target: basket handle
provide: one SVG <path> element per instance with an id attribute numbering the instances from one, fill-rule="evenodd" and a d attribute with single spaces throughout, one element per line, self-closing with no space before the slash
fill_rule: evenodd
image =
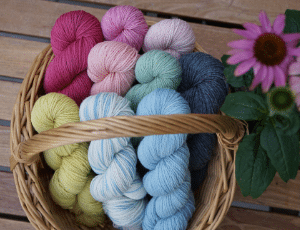
<path id="1" fill-rule="evenodd" d="M 226 115 L 210 114 L 175 114 L 171 115 L 161 115 L 139 116 L 122 116 L 108 117 L 95 120 L 80 122 L 68 123 L 56 128 L 42 132 L 33 136 L 25 141 L 20 143 L 16 149 L 12 151 L 11 164 L 11 170 L 15 167 L 18 162 L 30 164 L 37 160 L 39 153 L 59 146 L 102 139 L 107 139 L 119 137 L 137 137 L 155 135 L 185 133 L 221 133 L 227 139 L 232 139 L 241 134 L 239 131 L 241 128 L 242 122 Z"/>

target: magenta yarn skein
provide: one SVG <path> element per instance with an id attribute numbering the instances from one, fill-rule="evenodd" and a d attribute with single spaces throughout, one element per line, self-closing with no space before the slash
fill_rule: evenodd
<path id="1" fill-rule="evenodd" d="M 87 58 L 90 51 L 96 44 L 103 41 L 103 36 L 99 20 L 94 16 L 84 11 L 71 11 L 60 16 L 56 21 L 51 32 L 51 45 L 55 56 L 47 68 L 44 79 L 44 89 L 46 93 L 55 92 L 62 93 L 73 99 L 78 105 L 89 95 L 92 83 L 87 74 Z"/>
<path id="2" fill-rule="evenodd" d="M 144 38 L 148 30 L 148 26 L 143 14 L 140 10 L 135 7 L 128 5 L 120 5 L 122 6 L 117 6 L 110 9 L 106 12 L 101 21 L 101 25 L 103 33 L 105 40 L 110 41 L 117 41 L 125 43 L 133 47 L 139 51 L 141 48 L 144 41 Z"/>
<path id="3" fill-rule="evenodd" d="M 91 95 L 97 94 L 101 92 L 114 92 L 121 96 L 124 96 L 130 88 L 133 83 L 135 79 L 134 67 L 139 57 L 138 51 L 134 48 L 126 44 L 121 42 L 111 41 L 106 41 L 98 44 L 93 47 L 90 52 L 88 56 L 88 67 L 87 71 L 88 75 L 95 84 L 91 87 Z"/>
<path id="4" fill-rule="evenodd" d="M 196 39 L 193 31 L 190 25 L 186 22 L 180 19 L 165 19 L 151 26 L 146 35 L 144 41 L 143 47 L 143 51 L 146 52 L 152 50 L 162 50 L 169 53 L 173 56 L 178 59 L 183 55 L 192 52 L 195 46 Z"/>

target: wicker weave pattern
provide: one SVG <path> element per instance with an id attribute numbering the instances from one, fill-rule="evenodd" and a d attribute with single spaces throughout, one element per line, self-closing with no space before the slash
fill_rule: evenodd
<path id="1" fill-rule="evenodd" d="M 33 107 L 38 97 L 44 94 L 41 85 L 46 68 L 54 56 L 50 45 L 37 56 L 23 82 L 16 101 L 12 115 L 10 144 L 11 150 L 11 170 L 13 171 L 15 183 L 20 202 L 31 224 L 37 229 L 91 229 L 76 225 L 74 215 L 58 206 L 53 202 L 49 194 L 48 185 L 53 172 L 45 164 L 41 152 L 48 149 L 67 144 L 90 141 L 102 138 L 107 138 L 127 136 L 141 136 L 174 133 L 217 133 L 218 141 L 215 154 L 209 164 L 208 173 L 203 185 L 195 192 L 196 210 L 189 224 L 189 229 L 216 229 L 225 216 L 232 202 L 236 186 L 235 173 L 235 155 L 238 145 L 244 134 L 244 124 L 223 114 L 217 115 L 202 115 L 198 114 L 176 115 L 164 115 L 121 117 L 104 118 L 97 120 L 65 124 L 61 127 L 37 134 L 32 127 L 30 116 Z M 105 224 L 93 229 L 112 229 L 111 223 L 108 219 Z M 197 43 L 195 51 L 204 51 Z M 148 26 L 155 23 L 148 22 Z"/>

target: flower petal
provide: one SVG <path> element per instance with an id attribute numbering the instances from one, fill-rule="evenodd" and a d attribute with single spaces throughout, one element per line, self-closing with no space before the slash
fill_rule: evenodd
<path id="1" fill-rule="evenodd" d="M 253 53 L 252 51 L 243 51 L 245 52 L 241 52 L 234 55 L 230 57 L 227 61 L 228 64 L 233 65 L 237 64 L 238 63 L 246 60 L 252 58 L 254 54 Z"/>
<path id="2" fill-rule="evenodd" d="M 278 35 L 282 33 L 285 26 L 285 15 L 283 14 L 281 14 L 277 16 L 273 24 L 273 28 L 275 33 Z"/>
<path id="3" fill-rule="evenodd" d="M 233 29 L 233 32 L 246 38 L 247 39 L 256 39 L 259 35 L 252 32 L 253 31 L 245 30 L 237 29 Z"/>
<path id="4" fill-rule="evenodd" d="M 254 90 L 259 83 L 263 81 L 265 77 L 267 72 L 267 68 L 266 66 L 261 64 L 261 66 L 258 72 L 255 76 L 250 87 L 249 86 L 249 90 Z"/>
<path id="5" fill-rule="evenodd" d="M 254 58 L 252 58 L 243 62 L 235 69 L 234 74 L 236 76 L 240 76 L 244 74 L 256 63 L 256 59 Z"/>
<path id="6" fill-rule="evenodd" d="M 287 68 L 289 64 L 293 61 L 293 57 L 288 55 L 288 56 L 285 57 L 283 61 L 279 64 L 279 66 L 283 71 L 286 75 L 287 73 Z"/>
<path id="7" fill-rule="evenodd" d="M 288 42 L 292 42 L 296 41 L 300 39 L 300 33 L 295 33 L 291 34 L 282 34 L 281 36 L 284 41 L 288 43 Z"/>
<path id="8" fill-rule="evenodd" d="M 272 29 L 271 24 L 269 20 L 265 11 L 261 11 L 259 15 L 259 19 L 261 23 L 262 27 L 262 32 L 266 32 L 270 33 Z"/>
<path id="9" fill-rule="evenodd" d="M 296 76 L 291 76 L 289 79 L 289 84 L 291 89 L 295 94 L 299 94 L 300 92 L 300 77 Z"/>
<path id="10" fill-rule="evenodd" d="M 300 56 L 300 48 L 296 48 L 294 49 L 290 49 L 289 51 L 289 55 L 294 56 Z"/>
<path id="11" fill-rule="evenodd" d="M 254 40 L 242 39 L 243 40 L 238 40 L 229 42 L 227 45 L 232 48 L 241 49 L 253 49 L 254 44 Z"/>
<path id="12" fill-rule="evenodd" d="M 254 75 L 258 75 L 257 74 L 260 69 L 262 65 L 260 62 L 256 62 L 254 66 L 253 67 Z"/>
<path id="13" fill-rule="evenodd" d="M 282 69 L 278 66 L 275 66 L 274 69 L 275 85 L 276 87 L 285 86 L 286 82 L 286 75 Z"/>
<path id="14" fill-rule="evenodd" d="M 300 75 L 300 62 L 296 62 L 292 63 L 289 67 L 289 70 L 288 71 L 289 75 Z"/>
<path id="15" fill-rule="evenodd" d="M 262 34 L 261 27 L 255 24 L 251 23 L 244 23 L 243 26 L 244 28 L 250 31 L 256 35 L 257 36 L 261 35 Z"/>
<path id="16" fill-rule="evenodd" d="M 263 93 L 264 93 L 268 92 L 273 82 L 274 78 L 274 72 L 273 67 L 268 67 L 267 70 L 267 75 L 263 81 L 262 82 L 262 89 Z"/>

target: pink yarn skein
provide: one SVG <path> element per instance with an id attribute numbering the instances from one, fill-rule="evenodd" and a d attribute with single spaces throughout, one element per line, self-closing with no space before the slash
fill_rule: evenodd
<path id="1" fill-rule="evenodd" d="M 91 89 L 91 95 L 97 94 L 101 92 L 114 92 L 121 96 L 124 96 L 130 88 L 135 79 L 134 70 L 135 65 L 139 57 L 138 51 L 134 48 L 126 44 L 121 42 L 111 41 L 105 41 L 94 46 L 91 50 L 88 56 L 88 66 L 87 73 L 90 78 L 94 83 Z"/>
<path id="2" fill-rule="evenodd" d="M 146 35 L 144 41 L 143 47 L 143 51 L 146 52 L 152 50 L 162 50 L 169 53 L 173 56 L 178 59 L 183 55 L 192 52 L 195 46 L 196 39 L 193 31 L 190 25 L 186 22 L 180 19 L 165 19 L 151 26 Z"/>
<path id="3" fill-rule="evenodd" d="M 61 93 L 66 95 L 73 99 L 78 105 L 89 95 L 92 83 L 87 74 L 87 58 L 90 51 L 96 44 L 103 41 L 103 36 L 99 20 L 94 16 L 84 11 L 71 11 L 60 16 L 56 21 L 51 32 L 51 45 L 55 56 L 48 66 L 45 74 L 43 87 L 46 93 L 55 92 Z"/>
<path id="4" fill-rule="evenodd" d="M 139 51 L 141 48 L 146 34 L 148 30 L 148 26 L 145 19 L 143 14 L 140 10 L 135 7 L 128 5 L 120 5 L 122 6 L 117 6 L 110 9 L 106 12 L 101 21 L 101 25 L 103 33 L 105 40 L 110 41 L 117 41 L 125 43 L 133 47 Z"/>

